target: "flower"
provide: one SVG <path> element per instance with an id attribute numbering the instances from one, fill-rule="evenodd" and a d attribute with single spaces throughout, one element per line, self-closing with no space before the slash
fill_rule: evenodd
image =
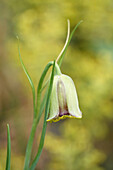
<path id="1" fill-rule="evenodd" d="M 54 122 L 56 122 L 67 117 L 70 118 L 82 118 L 82 114 L 79 108 L 78 101 L 78 99 L 75 86 L 73 81 L 69 76 L 62 74 L 60 75 L 55 75 L 54 78 L 52 90 L 50 100 L 49 112 L 47 121 Z"/>

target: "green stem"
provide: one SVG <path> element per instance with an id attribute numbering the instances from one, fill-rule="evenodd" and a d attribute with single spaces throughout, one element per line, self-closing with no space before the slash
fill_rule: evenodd
<path id="1" fill-rule="evenodd" d="M 44 70 L 40 79 L 39 84 L 37 90 L 37 104 L 36 113 L 38 114 L 40 109 L 41 95 L 42 91 L 42 87 L 44 79 L 49 68 L 53 65 L 53 61 L 51 62 L 49 62 L 46 66 Z M 57 63 L 55 63 L 55 69 L 56 73 L 55 74 L 61 75 L 61 72 L 59 67 Z"/>
<path id="2" fill-rule="evenodd" d="M 53 62 L 49 62 L 46 66 L 42 74 L 38 85 L 37 92 L 37 100 L 36 113 L 36 117 L 39 112 L 40 108 L 41 97 L 42 89 L 42 85 L 47 72 L 51 65 L 53 65 Z"/>
<path id="3" fill-rule="evenodd" d="M 42 108 L 40 112 L 41 93 L 42 92 L 41 90 L 44 79 L 47 72 L 51 65 L 53 65 L 53 62 L 49 62 L 46 66 L 41 76 L 38 87 L 37 92 L 37 110 L 35 110 L 35 114 L 33 115 L 35 115 L 32 126 L 30 135 L 27 146 L 25 158 L 24 170 L 28 170 L 29 168 L 29 166 L 31 154 L 33 143 L 34 138 L 36 130 L 38 124 L 42 113 L 43 107 Z M 38 112 L 38 116 L 36 116 L 37 114 Z"/>
<path id="4" fill-rule="evenodd" d="M 25 162 L 24 170 L 28 170 L 29 169 L 30 157 L 32 149 L 33 142 L 36 130 L 38 124 L 41 117 L 42 113 L 44 109 L 45 104 L 47 99 L 47 92 L 46 92 L 41 105 L 39 115 L 37 119 L 34 119 L 34 121 L 32 125 L 32 127 L 29 139 L 26 151 Z"/>
<path id="5" fill-rule="evenodd" d="M 28 170 L 29 168 L 30 159 L 31 155 L 32 147 L 35 134 L 37 125 L 37 122 L 35 118 L 32 125 L 31 131 L 28 142 L 26 152 L 25 159 L 24 170 Z"/>
<path id="6" fill-rule="evenodd" d="M 42 88 L 43 82 L 47 72 L 51 65 L 53 65 L 53 62 L 49 62 L 46 66 L 41 76 L 37 90 L 37 107 L 35 113 L 35 117 L 33 122 L 31 131 L 27 146 L 25 158 L 24 170 L 28 170 L 29 168 L 29 166 L 31 154 L 33 143 L 34 138 L 37 126 L 41 117 L 43 109 L 44 109 L 42 105 L 40 107 L 41 99 Z M 54 63 L 54 67 L 56 68 L 56 72 L 57 74 L 61 74 L 60 69 L 57 63 L 55 65 L 55 61 Z M 47 93 L 44 97 L 44 99 L 42 103 L 44 104 L 47 99 L 47 97 L 46 99 Z M 45 123 L 46 125 L 46 121 L 45 119 Z"/>
<path id="7" fill-rule="evenodd" d="M 52 74 L 51 75 L 50 82 L 48 90 L 47 98 L 45 110 L 45 113 L 43 126 L 42 133 L 39 145 L 38 151 L 34 160 L 30 168 L 30 170 L 34 170 L 37 164 L 39 159 L 42 152 L 42 151 L 44 144 L 46 130 L 47 124 L 46 120 L 47 120 L 48 113 L 49 109 L 49 105 L 51 93 L 53 84 L 54 77 L 54 73 L 55 61 L 53 64 Z"/>
<path id="8" fill-rule="evenodd" d="M 48 89 L 47 89 L 44 96 L 42 101 L 41 104 L 39 113 L 37 119 L 37 125 L 39 122 L 41 117 L 44 110 L 47 98 L 47 95 Z"/>
<path id="9" fill-rule="evenodd" d="M 55 75 L 61 75 L 62 74 L 58 64 L 56 62 L 55 64 Z"/>

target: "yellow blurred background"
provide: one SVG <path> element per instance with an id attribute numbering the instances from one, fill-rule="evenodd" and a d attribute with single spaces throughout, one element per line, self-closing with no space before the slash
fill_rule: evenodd
<path id="1" fill-rule="evenodd" d="M 81 120 L 73 119 L 75 120 L 66 119 L 56 123 L 48 124 L 44 148 L 38 165 L 36 170 L 113 170 L 113 87 L 113 0 L 97 0 L 93 1 L 89 0 L 82 1 L 72 0 L 52 0 L 19 0 L 0 0 L 0 170 L 6 169 L 5 168 L 7 140 L 6 125 L 8 122 L 10 126 L 12 150 L 11 161 L 11 170 L 23 170 L 24 158 L 26 146 L 32 122 L 33 116 L 32 93 L 27 79 L 23 71 L 19 61 L 16 36 L 18 35 L 20 39 L 21 55 L 36 88 L 42 71 L 43 71 L 45 65 L 56 58 L 60 52 L 64 44 L 67 31 L 67 19 L 69 19 L 71 23 L 71 31 L 80 20 L 84 21 L 75 32 L 65 57 L 61 68 L 62 72 L 72 77 L 75 83 L 77 89 L 81 111 L 83 112 L 83 117 Z M 34 145 L 33 156 L 35 155 L 40 137 L 42 126 L 43 118 L 42 118 L 38 128 L 37 135 Z"/>

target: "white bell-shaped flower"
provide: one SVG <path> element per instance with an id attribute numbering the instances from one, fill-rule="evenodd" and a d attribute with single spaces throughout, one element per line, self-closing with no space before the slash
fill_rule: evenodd
<path id="1" fill-rule="evenodd" d="M 76 89 L 73 81 L 69 76 L 62 74 L 60 75 L 55 75 L 54 78 L 53 84 L 52 91 L 50 99 L 50 104 L 48 117 L 47 121 L 56 122 L 67 117 L 70 118 L 82 118 L 82 114 L 79 108 L 78 99 Z"/>

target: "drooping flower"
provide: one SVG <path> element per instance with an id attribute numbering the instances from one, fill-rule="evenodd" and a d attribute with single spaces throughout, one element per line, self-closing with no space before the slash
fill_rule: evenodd
<path id="1" fill-rule="evenodd" d="M 78 99 L 76 89 L 73 81 L 69 76 L 62 74 L 60 75 L 55 75 L 54 78 L 53 84 L 52 91 L 50 99 L 50 104 L 48 117 L 47 121 L 54 122 L 56 122 L 67 117 L 70 118 L 82 118 L 82 114 L 79 108 Z"/>

